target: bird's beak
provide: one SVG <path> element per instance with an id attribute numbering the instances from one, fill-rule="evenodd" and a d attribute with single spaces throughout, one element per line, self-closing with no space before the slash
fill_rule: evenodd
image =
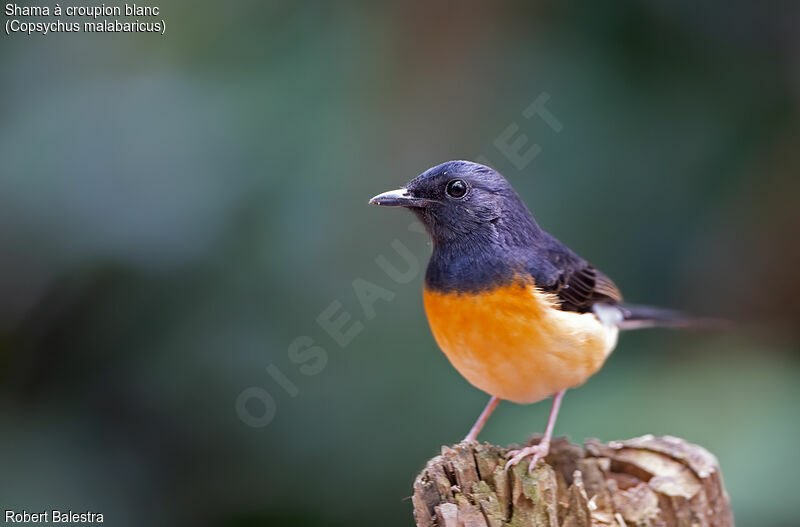
<path id="1" fill-rule="evenodd" d="M 396 190 L 385 192 L 370 199 L 369 203 L 376 205 L 398 207 L 418 207 L 424 205 L 428 200 L 415 197 L 405 188 L 401 188 Z"/>

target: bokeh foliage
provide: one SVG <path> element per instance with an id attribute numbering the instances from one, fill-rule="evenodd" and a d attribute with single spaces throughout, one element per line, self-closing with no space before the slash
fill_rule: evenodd
<path id="1" fill-rule="evenodd" d="M 740 525 L 791 525 L 796 515 L 790 466 L 797 466 L 800 289 L 797 200 L 800 157 L 798 8 L 790 3 L 652 1 L 464 3 L 454 6 L 420 4 L 167 1 L 161 4 L 167 35 L 64 35 L 0 38 L 0 420 L 1 502 L 5 509 L 92 508 L 113 525 L 370 525 L 409 525 L 411 479 L 440 445 L 461 439 L 486 400 L 459 377 L 436 349 L 421 311 L 421 273 L 409 284 L 395 284 L 374 261 L 378 254 L 399 261 L 391 243 L 399 239 L 423 265 L 430 249 L 406 212 L 368 208 L 367 199 L 446 159 L 486 157 L 510 179 L 544 226 L 614 278 L 628 299 L 730 318 L 736 326 L 724 334 L 680 334 L 663 331 L 625 335 L 606 368 L 581 389 L 568 393 L 556 433 L 610 440 L 648 433 L 679 435 L 717 453 Z M 518 441 L 544 426 L 548 404 L 524 407 L 502 404 L 482 438 L 499 443 Z M 236 416 L 235 399 L 250 385 L 264 389 L 276 399 L 276 418 L 265 428 L 249 428 Z M 499 152 L 493 142 L 512 122 L 543 150 L 521 171 Z M 335 300 L 365 329 L 342 349 L 316 322 L 317 316 Z M 309 336 L 327 352 L 327 363 L 317 375 L 304 375 L 287 353 L 297 336 Z M 351 287 L 361 277 L 395 293 L 368 321 Z M 564 128 L 559 134 L 520 112 L 542 92 Z M 273 364 L 298 388 L 293 398 L 266 371 Z"/>

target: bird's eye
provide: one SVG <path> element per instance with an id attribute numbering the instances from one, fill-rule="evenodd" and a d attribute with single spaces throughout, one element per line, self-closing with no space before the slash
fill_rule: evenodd
<path id="1" fill-rule="evenodd" d="M 458 179 L 454 179 L 447 183 L 446 192 L 448 196 L 455 198 L 460 198 L 464 196 L 467 192 L 468 188 L 466 183 L 462 180 Z"/>

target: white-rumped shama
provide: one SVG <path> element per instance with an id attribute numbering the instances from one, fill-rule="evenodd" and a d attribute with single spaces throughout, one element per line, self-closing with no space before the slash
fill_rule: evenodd
<path id="1" fill-rule="evenodd" d="M 678 313 L 653 307 L 623 305 L 620 291 L 608 277 L 539 227 L 518 194 L 498 172 L 486 166 L 466 161 L 450 161 L 427 170 L 400 189 L 380 194 L 369 200 L 374 205 L 407 207 L 422 221 L 433 241 L 433 250 L 426 272 L 423 297 L 425 310 L 434 338 L 455 368 L 472 384 L 492 397 L 465 439 L 473 442 L 500 399 L 527 404 L 555 395 L 544 437 L 539 444 L 510 452 L 506 469 L 532 454 L 529 470 L 547 454 L 560 404 L 566 390 L 582 384 L 601 367 L 617 343 L 618 330 L 654 326 L 681 326 L 691 322 Z"/>

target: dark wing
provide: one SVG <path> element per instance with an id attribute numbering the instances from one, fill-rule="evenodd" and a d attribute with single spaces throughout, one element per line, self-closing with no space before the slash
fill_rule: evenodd
<path id="1" fill-rule="evenodd" d="M 622 295 L 614 283 L 601 272 L 586 262 L 583 262 L 583 266 L 565 269 L 551 291 L 557 295 L 561 302 L 561 309 L 567 311 L 586 312 L 591 310 L 593 304 L 600 302 L 615 304 L 622 301 Z"/>
<path id="2" fill-rule="evenodd" d="M 616 304 L 622 301 L 622 296 L 618 288 L 606 275 L 578 256 L 556 239 L 548 235 L 541 245 L 536 248 L 535 268 L 539 272 L 532 272 L 538 287 L 547 292 L 556 294 L 560 301 L 562 310 L 582 313 L 590 311 L 593 305 L 599 302 Z M 546 268 L 547 272 L 541 272 Z"/>

